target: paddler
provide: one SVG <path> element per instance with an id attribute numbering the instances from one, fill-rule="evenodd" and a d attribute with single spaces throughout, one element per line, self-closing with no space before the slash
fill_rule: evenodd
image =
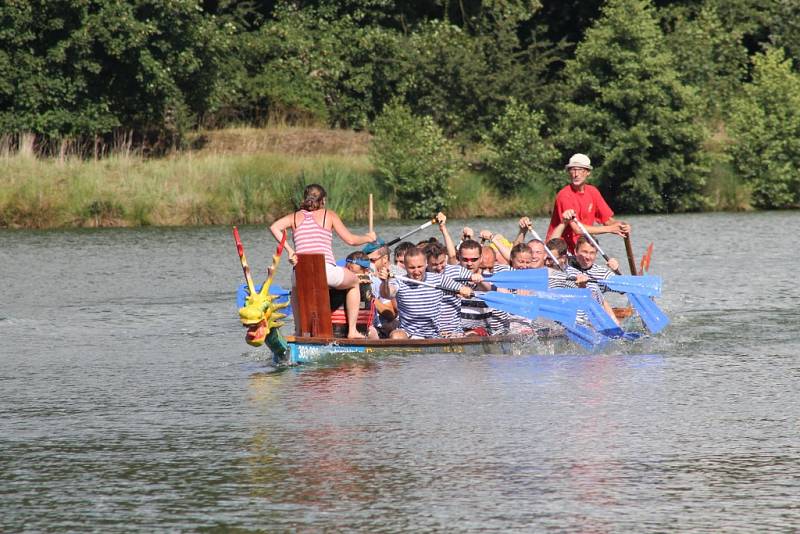
<path id="1" fill-rule="evenodd" d="M 614 213 L 608 205 L 597 188 L 586 183 L 591 173 L 592 167 L 590 159 L 587 155 L 578 153 L 573 155 L 565 167 L 571 182 L 557 193 L 546 239 L 557 236 L 555 230 L 561 224 L 566 224 L 562 236 L 566 242 L 570 252 L 574 252 L 578 239 L 582 233 L 577 224 L 573 221 L 564 219 L 563 215 L 566 210 L 574 210 L 577 217 L 586 227 L 591 234 L 611 233 L 624 237 L 628 236 L 632 227 L 627 223 L 613 219 Z"/>
<path id="2" fill-rule="evenodd" d="M 596 263 L 597 249 L 585 236 L 580 236 L 577 241 L 574 265 L 567 266 L 565 274 L 569 277 L 578 277 L 577 286 L 590 288 L 594 299 L 601 303 L 606 311 L 618 325 L 619 321 L 613 310 L 602 295 L 606 288 L 595 281 L 615 276 L 613 271 L 619 268 L 618 259 L 610 258 L 605 267 Z"/>
<path id="3" fill-rule="evenodd" d="M 390 277 L 389 269 L 385 267 L 378 270 L 378 275 L 381 280 L 381 296 L 385 298 L 395 298 L 398 305 L 400 323 L 399 328 L 393 331 L 389 337 L 396 339 L 423 339 L 440 337 L 440 311 L 442 303 L 443 293 L 440 289 Z M 469 287 L 461 285 L 440 273 L 426 271 L 426 257 L 421 249 L 412 246 L 404 255 L 404 263 L 409 279 L 447 288 L 457 292 L 463 297 L 470 297 L 474 293 Z"/>

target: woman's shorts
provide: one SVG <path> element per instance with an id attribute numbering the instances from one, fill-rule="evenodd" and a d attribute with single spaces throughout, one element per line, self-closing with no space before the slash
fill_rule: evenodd
<path id="1" fill-rule="evenodd" d="M 329 287 L 335 288 L 342 284 L 345 276 L 344 272 L 344 268 L 339 266 L 333 265 L 326 263 L 325 265 L 326 269 L 326 273 L 327 283 Z"/>
<path id="2" fill-rule="evenodd" d="M 331 288 L 337 288 L 343 281 L 345 276 L 344 269 L 345 268 L 327 263 L 325 264 L 326 274 L 326 279 L 327 285 Z M 293 270 L 292 273 L 292 285 L 295 286 L 295 275 Z"/>

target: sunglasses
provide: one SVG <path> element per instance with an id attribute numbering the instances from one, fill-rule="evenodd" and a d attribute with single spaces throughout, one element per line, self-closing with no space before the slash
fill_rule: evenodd
<path id="1" fill-rule="evenodd" d="M 480 260 L 480 257 L 462 257 L 461 260 L 465 262 L 476 262 Z"/>

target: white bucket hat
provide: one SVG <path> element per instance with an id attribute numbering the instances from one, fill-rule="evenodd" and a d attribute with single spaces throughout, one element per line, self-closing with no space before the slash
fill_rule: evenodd
<path id="1" fill-rule="evenodd" d="M 572 155 L 568 163 L 565 167 L 567 170 L 574 167 L 583 168 L 590 170 L 592 169 L 590 158 L 584 154 L 578 153 L 573 155 Z"/>

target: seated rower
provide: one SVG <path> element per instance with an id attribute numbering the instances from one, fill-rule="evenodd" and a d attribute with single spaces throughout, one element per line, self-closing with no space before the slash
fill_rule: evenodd
<path id="1" fill-rule="evenodd" d="M 464 333 L 461 323 L 461 299 L 454 295 L 448 293 L 443 296 L 439 324 L 441 337 L 462 337 Z M 459 264 L 451 265 L 447 263 L 447 256 L 441 244 L 436 243 L 427 246 L 424 250 L 427 261 L 427 271 L 435 273 L 442 273 L 447 277 L 452 279 L 472 277 L 472 273 Z"/>
<path id="2" fill-rule="evenodd" d="M 392 274 L 399 275 L 406 275 L 406 270 L 404 264 L 404 258 L 407 250 L 414 248 L 414 244 L 408 241 L 403 241 L 396 245 L 394 252 L 395 261 L 391 268 Z"/>
<path id="3" fill-rule="evenodd" d="M 391 332 L 398 327 L 399 323 L 397 316 L 396 304 L 393 299 L 387 298 L 383 298 L 380 294 L 380 286 L 382 281 L 378 278 L 377 273 L 381 268 L 390 268 L 390 250 L 382 239 L 378 239 L 377 241 L 366 245 L 362 250 L 367 256 L 371 264 L 371 273 L 370 278 L 372 286 L 371 286 L 375 307 L 375 314 L 373 318 L 373 325 L 377 331 L 380 338 L 388 338 Z"/>
<path id="4" fill-rule="evenodd" d="M 535 269 L 544 268 L 548 268 L 548 289 L 571 287 L 578 287 L 567 279 L 567 275 L 562 270 L 551 268 L 546 265 L 546 260 L 549 259 L 547 255 L 544 243 L 537 239 L 533 239 L 526 245 L 531 252 L 531 260 L 529 268 Z"/>
<path id="5" fill-rule="evenodd" d="M 371 264 L 367 255 L 362 251 L 354 251 L 347 256 L 345 262 L 345 268 L 356 275 L 359 279 L 360 299 L 359 322 L 362 313 L 371 312 L 373 304 L 373 298 L 372 283 L 370 277 L 370 268 Z M 366 335 L 370 339 L 378 339 L 379 335 L 372 323 L 372 318 L 370 315 L 367 324 L 362 326 L 365 330 Z M 332 308 L 334 303 L 332 296 Z"/>
<path id="6" fill-rule="evenodd" d="M 381 295 L 385 298 L 396 298 L 399 312 L 400 327 L 392 332 L 390 337 L 394 339 L 423 339 L 440 337 L 439 319 L 443 295 L 443 291 L 426 285 L 416 284 L 394 278 L 390 279 L 389 269 L 384 267 L 378 270 L 378 275 L 381 280 Z M 470 297 L 474 294 L 469 287 L 463 286 L 439 273 L 427 272 L 424 253 L 419 248 L 414 247 L 407 250 L 404 257 L 408 278 L 444 287 L 458 292 L 460 296 Z"/>
<path id="7" fill-rule="evenodd" d="M 562 270 L 566 267 L 568 259 L 568 251 L 566 242 L 561 237 L 553 237 L 546 244 L 547 248 L 551 251 L 552 255 L 558 260 L 559 265 L 554 265 L 551 258 L 548 256 L 545 261 L 545 264 L 550 268 Z"/>
<path id="8" fill-rule="evenodd" d="M 597 249 L 585 236 L 581 236 L 577 241 L 575 251 L 575 263 L 567 266 L 566 273 L 567 276 L 577 276 L 584 275 L 589 279 L 583 282 L 579 277 L 578 284 L 579 287 L 589 287 L 592 291 L 592 296 L 603 306 L 606 311 L 614 320 L 618 325 L 619 322 L 610 306 L 603 296 L 603 292 L 607 289 L 603 286 L 600 286 L 596 281 L 602 279 L 606 279 L 615 275 L 613 271 L 619 268 L 619 262 L 614 258 L 609 258 L 608 267 L 596 264 Z"/>
<path id="9" fill-rule="evenodd" d="M 509 322 L 508 313 L 488 307 L 484 301 L 477 299 L 462 299 L 460 313 L 462 327 L 466 335 L 503 335 L 508 333 Z M 495 265 L 495 251 L 489 247 L 483 247 L 474 240 L 466 240 L 459 245 L 458 254 L 460 265 L 468 272 L 472 282 L 469 286 L 484 290 L 491 289 L 488 283 L 483 282 L 483 275 L 509 269 L 507 265 Z"/>
<path id="10" fill-rule="evenodd" d="M 512 269 L 517 270 L 535 268 L 533 265 L 533 255 L 531 247 L 523 243 L 520 243 L 513 246 L 510 252 L 511 265 Z"/>
<path id="11" fill-rule="evenodd" d="M 518 243 L 512 247 L 510 252 L 511 266 L 512 270 L 518 270 L 531 269 L 533 264 L 533 255 L 530 247 L 524 243 Z M 510 333 L 518 335 L 525 335 L 532 334 L 538 328 L 543 326 L 528 318 L 515 315 L 509 315 L 509 329 Z M 528 290 L 522 289 L 512 290 L 499 289 L 498 291 L 505 292 L 510 292 L 523 295 L 532 293 Z"/>

